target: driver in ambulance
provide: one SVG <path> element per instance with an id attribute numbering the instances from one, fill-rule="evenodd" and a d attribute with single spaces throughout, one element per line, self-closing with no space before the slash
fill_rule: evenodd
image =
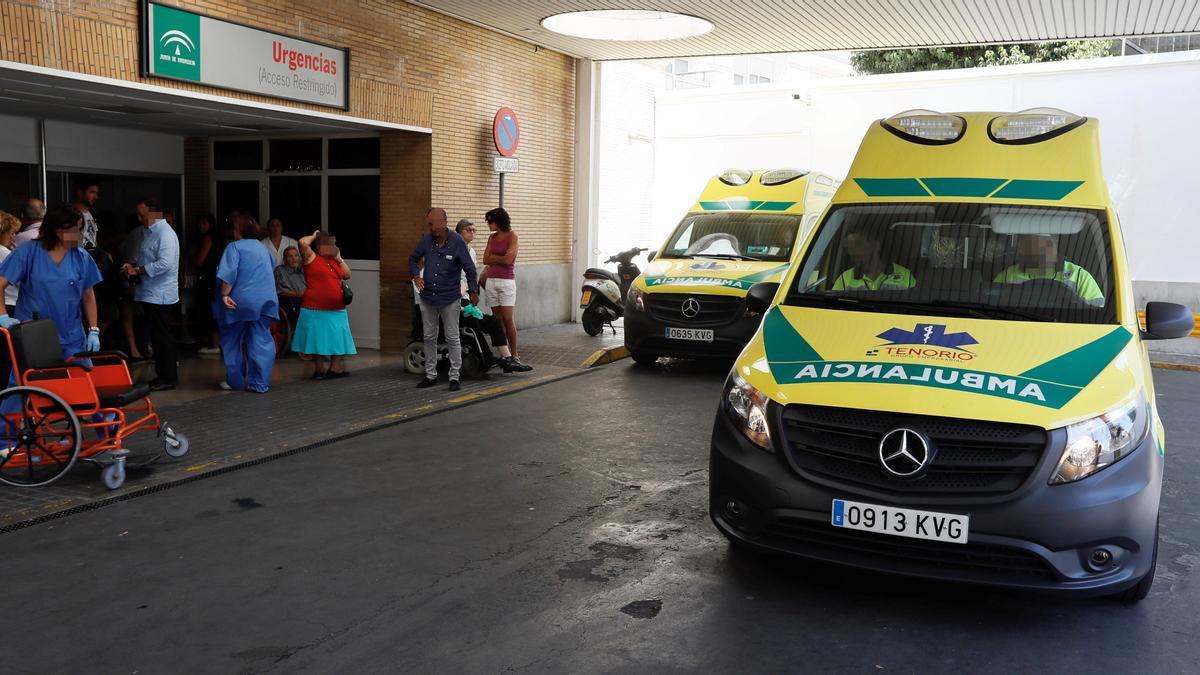
<path id="1" fill-rule="evenodd" d="M 1033 234 L 1020 236 L 1018 262 L 1004 270 L 994 279 L 994 283 L 1019 284 L 1034 280 L 1047 279 L 1061 283 L 1087 303 L 1096 306 L 1104 306 L 1104 295 L 1094 278 L 1086 269 L 1072 262 L 1059 257 L 1057 237 L 1051 235 Z"/>

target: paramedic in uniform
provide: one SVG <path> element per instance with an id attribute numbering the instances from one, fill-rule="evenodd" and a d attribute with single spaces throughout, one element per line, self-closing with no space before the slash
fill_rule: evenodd
<path id="1" fill-rule="evenodd" d="M 1019 244 L 1019 262 L 1002 271 L 994 280 L 994 283 L 1019 284 L 1034 280 L 1045 279 L 1056 281 L 1066 286 L 1086 303 L 1095 306 L 1103 306 L 1105 302 L 1103 293 L 1092 275 L 1082 267 L 1059 257 L 1057 237 L 1051 235 L 1022 235 Z"/>
<path id="2" fill-rule="evenodd" d="M 835 280 L 832 290 L 837 291 L 848 290 L 859 291 L 863 290 L 878 291 L 906 290 L 915 287 L 915 280 L 910 270 L 902 265 L 885 262 L 881 253 L 881 241 L 878 232 L 873 228 L 859 225 L 851 227 L 845 237 L 845 246 L 854 266 L 846 270 Z"/>

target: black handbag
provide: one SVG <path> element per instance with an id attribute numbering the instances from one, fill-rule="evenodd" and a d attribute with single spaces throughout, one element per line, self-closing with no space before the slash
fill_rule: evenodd
<path id="1" fill-rule="evenodd" d="M 342 299 L 343 305 L 349 306 L 352 302 L 354 297 L 353 290 L 345 280 L 341 278 L 340 270 L 331 262 L 327 259 L 325 259 L 327 263 L 330 267 L 339 277 L 342 294 Z"/>

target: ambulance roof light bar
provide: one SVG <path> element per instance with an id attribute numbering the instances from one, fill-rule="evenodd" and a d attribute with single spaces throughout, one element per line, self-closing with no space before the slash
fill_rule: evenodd
<path id="1" fill-rule="evenodd" d="M 915 109 L 900 113 L 881 121 L 883 127 L 894 134 L 911 142 L 930 145 L 941 145 L 953 143 L 960 139 L 966 130 L 966 120 L 959 116 L 920 109 Z"/>
<path id="2" fill-rule="evenodd" d="M 784 184 L 809 174 L 805 171 L 791 168 L 782 168 L 763 172 L 760 177 L 760 184 L 766 186 L 775 186 Z"/>
<path id="3" fill-rule="evenodd" d="M 752 171 L 743 169 L 728 169 L 718 177 L 721 182 L 731 186 L 742 186 L 747 184 L 753 175 Z"/>
<path id="4" fill-rule="evenodd" d="M 1065 133 L 1084 123 L 1086 118 L 1055 108 L 1042 107 L 1029 109 L 1008 115 L 1002 115 L 992 119 L 988 125 L 988 136 L 995 142 L 1005 144 L 1025 144 L 1043 141 Z"/>

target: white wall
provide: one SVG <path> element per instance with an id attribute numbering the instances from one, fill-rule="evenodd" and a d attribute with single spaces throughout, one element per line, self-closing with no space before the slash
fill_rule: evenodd
<path id="1" fill-rule="evenodd" d="M 1200 109 L 1200 52 L 1177 53 L 965 70 L 816 80 L 806 86 L 772 85 L 655 94 L 654 161 L 652 167 L 623 165 L 624 181 L 647 181 L 653 188 L 651 216 L 642 220 L 600 221 L 601 241 L 645 237 L 659 243 L 693 202 L 707 178 L 729 167 L 759 168 L 789 166 L 844 175 L 870 122 L 908 109 L 1012 111 L 1050 105 L 1099 119 L 1105 172 L 1126 236 L 1134 278 L 1147 288 L 1151 282 L 1200 285 L 1200 266 L 1193 261 L 1200 248 L 1200 218 L 1188 204 L 1200 158 L 1200 136 L 1195 119 Z M 601 205 L 624 197 L 601 190 Z M 1194 296 L 1200 306 L 1200 290 L 1189 290 Z M 602 172 L 613 166 L 602 159 Z"/>
<path id="2" fill-rule="evenodd" d="M 631 225 L 648 221 L 656 197 L 649 173 L 655 165 L 655 116 L 654 89 L 664 83 L 663 74 L 636 62 L 604 64 L 600 88 L 600 123 L 597 136 L 598 150 L 598 217 L 599 227 L 595 254 L 600 262 L 614 254 L 634 246 L 655 247 L 661 242 L 650 242 L 651 235 Z"/>

